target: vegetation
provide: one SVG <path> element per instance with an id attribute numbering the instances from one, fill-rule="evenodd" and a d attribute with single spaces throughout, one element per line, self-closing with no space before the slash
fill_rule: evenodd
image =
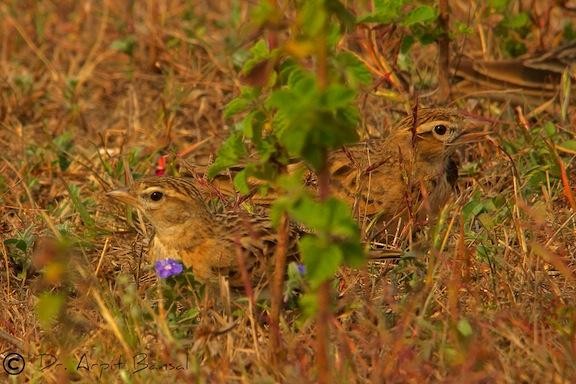
<path id="1" fill-rule="evenodd" d="M 465 56 L 488 61 L 510 59 L 519 67 L 541 54 L 574 40 L 574 18 L 559 4 L 521 0 L 254 1 L 42 2 L 25 0 L 0 3 L 0 254 L 0 323 L 0 377 L 17 382 L 93 381 L 139 383 L 174 382 L 516 382 L 567 383 L 576 381 L 576 234 L 573 157 L 576 152 L 570 70 L 554 68 L 536 97 L 513 79 L 486 76 L 501 92 L 485 92 L 468 84 L 454 68 Z M 183 174 L 210 165 L 207 178 L 241 165 L 233 177 L 238 199 L 210 203 L 258 210 L 243 197 L 252 180 L 259 179 L 259 192 L 280 191 L 270 214 L 285 237 L 289 220 L 313 230 L 298 241 L 306 272 L 303 278 L 296 265 L 288 265 L 288 285 L 306 287 L 297 301 L 285 293 L 276 275 L 271 298 L 253 308 L 244 295 L 200 286 L 189 273 L 159 281 L 145 255 L 151 230 L 139 213 L 113 204 L 104 193 L 147 174 Z M 366 263 L 361 237 L 362 231 L 345 204 L 332 197 L 327 168 L 328 151 L 367 137 L 387 135 L 399 119 L 419 106 L 443 105 L 449 103 L 486 126 L 490 136 L 459 151 L 460 175 L 457 196 L 400 260 Z M 294 159 L 304 161 L 318 176 L 318 197 L 303 188 L 300 175 L 289 175 L 286 168 Z M 20 375 L 6 374 L 6 357 L 17 351 L 27 363 Z M 281 246 L 276 254 L 280 271 L 285 261 Z M 404 239 L 391 239 L 388 246 L 405 246 Z M 556 90 L 549 94 L 546 87 L 555 80 Z"/>

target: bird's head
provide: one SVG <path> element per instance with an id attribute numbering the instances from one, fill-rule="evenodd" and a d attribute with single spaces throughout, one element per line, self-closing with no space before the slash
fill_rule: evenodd
<path id="1" fill-rule="evenodd" d="M 204 219 L 209 217 L 208 209 L 202 197 L 194 185 L 192 179 L 185 178 L 159 177 L 152 176 L 141 179 L 133 183 L 129 188 L 110 191 L 106 194 L 115 199 L 140 210 L 151 222 L 159 234 L 165 232 L 194 220 Z"/>
<path id="2" fill-rule="evenodd" d="M 416 123 L 414 125 L 414 116 L 409 116 L 402 120 L 400 126 L 405 135 L 412 137 L 416 152 L 421 160 L 428 161 L 432 161 L 447 158 L 453 153 L 457 145 L 465 142 L 478 135 L 477 131 L 461 113 L 454 109 L 446 108 L 422 108 L 417 110 Z"/>

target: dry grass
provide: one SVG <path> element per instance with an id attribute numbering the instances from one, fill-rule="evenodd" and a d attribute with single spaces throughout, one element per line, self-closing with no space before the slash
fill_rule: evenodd
<path id="1" fill-rule="evenodd" d="M 281 329 L 285 349 L 277 361 L 270 361 L 269 332 L 263 308 L 251 316 L 245 298 L 203 294 L 203 288 L 181 282 L 158 284 L 145 257 L 149 230 L 135 213 L 126 212 L 106 199 L 104 192 L 125 182 L 124 178 L 153 173 L 160 155 L 169 154 L 169 172 L 173 172 L 177 154 L 191 164 L 206 164 L 228 131 L 220 111 L 239 89 L 234 64 L 247 46 L 249 6 L 243 2 L 194 2 L 30 1 L 3 2 L 0 6 L 0 242 L 0 353 L 20 352 L 27 361 L 26 369 L 12 382 L 44 382 L 91 381 L 147 383 L 172 382 L 313 382 L 315 376 L 313 328 L 296 307 L 285 311 Z M 446 209 L 439 225 L 428 232 L 437 249 L 419 257 L 340 274 L 331 339 L 332 374 L 336 382 L 570 383 L 576 381 L 576 297 L 575 285 L 576 223 L 568 197 L 575 182 L 572 153 L 557 146 L 574 138 L 574 120 L 561 122 L 557 100 L 548 113 L 540 113 L 522 125 L 511 103 L 467 98 L 458 101 L 460 107 L 488 120 L 494 133 L 491 140 L 470 146 L 461 155 L 464 172 L 459 198 Z M 386 132 L 398 104 L 374 93 L 362 98 L 361 108 L 371 132 Z M 425 87 L 432 78 L 427 49 L 414 49 L 413 82 Z M 490 21 L 473 14 L 467 19 L 472 31 L 487 30 Z M 474 50 L 481 45 L 474 31 L 464 49 Z M 553 41 L 559 31 L 550 27 L 543 35 L 543 41 Z M 541 127 L 554 122 L 557 135 L 546 135 Z M 467 1 L 459 1 L 454 8 L 463 13 Z M 559 161 L 567 167 L 563 185 Z M 483 40 L 493 44 L 495 37 L 489 33 Z"/>

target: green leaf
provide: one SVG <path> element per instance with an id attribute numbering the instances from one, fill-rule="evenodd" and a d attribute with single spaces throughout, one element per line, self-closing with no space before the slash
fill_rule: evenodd
<path id="1" fill-rule="evenodd" d="M 441 30 L 437 29 L 432 31 L 430 32 L 432 33 L 426 33 L 418 34 L 417 39 L 418 37 L 418 41 L 423 45 L 426 45 L 435 43 L 437 41 L 439 33 L 437 33 Z"/>
<path id="2" fill-rule="evenodd" d="M 466 220 L 468 220 L 468 219 L 476 216 L 485 210 L 484 202 L 477 196 L 475 197 L 474 197 L 463 207 L 462 212 Z"/>
<path id="3" fill-rule="evenodd" d="M 358 122 L 358 112 L 354 104 L 355 93 L 341 85 L 332 85 L 322 92 L 318 90 L 314 79 L 300 71 L 296 71 L 288 78 L 293 87 L 283 89 L 273 93 L 268 102 L 269 107 L 277 110 L 273 125 L 280 142 L 292 157 L 301 157 L 317 171 L 324 166 L 325 154 L 328 150 L 340 147 L 345 144 L 357 141 L 358 137 L 356 130 L 356 126 Z"/>
<path id="4" fill-rule="evenodd" d="M 281 196 L 276 199 L 275 200 L 269 213 L 271 222 L 275 227 L 279 225 L 280 219 L 284 213 L 288 211 L 289 208 L 292 203 L 291 199 Z"/>
<path id="5" fill-rule="evenodd" d="M 324 5 L 324 1 L 307 1 L 302 3 L 301 9 L 298 17 L 300 26 L 304 34 L 312 38 L 317 36 L 323 32 L 327 24 L 328 16 Z"/>
<path id="6" fill-rule="evenodd" d="M 224 117 L 228 118 L 241 112 L 248 110 L 252 105 L 258 101 L 258 97 L 260 96 L 260 92 L 258 88 L 243 87 L 239 96 L 229 102 L 226 106 L 224 110 Z"/>
<path id="7" fill-rule="evenodd" d="M 338 246 L 314 236 L 308 235 L 300 239 L 298 243 L 299 248 L 302 259 L 306 267 L 306 276 L 310 284 L 312 289 L 317 289 L 321 284 L 334 275 L 337 271 L 344 258 L 342 251 Z"/>
<path id="8" fill-rule="evenodd" d="M 488 213 L 480 213 L 477 218 L 479 222 L 483 225 L 483 227 L 490 231 L 493 230 L 496 225 L 497 224 L 495 219 L 494 216 Z"/>
<path id="9" fill-rule="evenodd" d="M 61 312 L 63 304 L 65 303 L 65 298 L 61 295 L 48 292 L 43 292 L 38 298 L 36 305 L 36 313 L 40 326 L 44 329 L 48 329 L 53 326 L 55 321 Z"/>
<path id="10" fill-rule="evenodd" d="M 89 228 L 94 226 L 94 221 L 91 216 L 87 209 L 85 204 L 80 197 L 79 190 L 77 186 L 72 184 L 67 183 L 66 186 L 70 197 L 72 201 L 73 206 L 80 216 L 83 223 Z"/>
<path id="11" fill-rule="evenodd" d="M 391 10 L 398 12 L 402 9 L 402 7 L 406 4 L 408 0 L 374 0 L 374 8 L 376 12 L 385 12 Z"/>
<path id="12" fill-rule="evenodd" d="M 564 25 L 563 32 L 563 36 L 564 36 L 563 40 L 567 42 L 571 41 L 576 40 L 576 31 L 573 24 L 571 23 L 567 23 Z"/>
<path id="13" fill-rule="evenodd" d="M 416 41 L 414 36 L 413 35 L 409 35 L 404 37 L 401 44 L 400 51 L 402 53 L 407 53 L 414 44 Z"/>
<path id="14" fill-rule="evenodd" d="M 354 55 L 348 52 L 338 53 L 336 57 L 336 64 L 341 71 L 343 72 L 347 85 L 355 89 L 362 85 L 366 85 L 371 83 L 373 79 L 371 73 L 361 61 Z"/>
<path id="15" fill-rule="evenodd" d="M 473 34 L 474 30 L 470 25 L 461 21 L 456 20 L 454 23 L 454 30 L 459 34 L 467 36 L 471 36 Z"/>
<path id="16" fill-rule="evenodd" d="M 111 49 L 119 51 L 128 55 L 132 55 L 133 52 L 137 44 L 137 40 L 134 36 L 130 35 L 130 36 L 115 40 L 109 45 Z"/>
<path id="17" fill-rule="evenodd" d="M 558 149 L 563 149 L 564 151 L 576 154 L 576 140 L 568 140 L 556 145 L 560 148 Z"/>
<path id="18" fill-rule="evenodd" d="M 72 161 L 71 159 L 70 152 L 73 147 L 73 135 L 69 132 L 65 132 L 53 139 L 52 143 L 55 147 L 58 158 L 58 165 L 62 171 L 66 171 Z"/>
<path id="19" fill-rule="evenodd" d="M 251 140 L 256 147 L 259 152 L 266 150 L 265 148 L 270 145 L 263 140 L 262 133 L 266 119 L 265 115 L 260 111 L 256 110 L 248 113 L 246 117 L 238 124 L 238 130 L 242 131 L 245 137 Z"/>
<path id="20" fill-rule="evenodd" d="M 233 180 L 235 189 L 239 191 L 242 194 L 247 194 L 250 192 L 250 188 L 247 180 L 247 176 L 246 169 L 243 169 L 235 175 Z"/>
<path id="21" fill-rule="evenodd" d="M 314 76 L 310 73 L 306 71 L 294 71 L 291 75 L 288 80 L 288 84 L 292 89 L 290 91 L 302 98 L 301 100 L 312 100 L 314 96 L 319 93 L 316 80 Z"/>
<path id="22" fill-rule="evenodd" d="M 513 29 L 517 30 L 529 26 L 531 22 L 529 14 L 525 12 L 522 12 L 515 15 L 508 15 L 502 22 L 502 26 L 509 29 Z"/>
<path id="23" fill-rule="evenodd" d="M 322 96 L 323 98 L 323 103 L 327 108 L 335 110 L 340 108 L 344 108 L 349 106 L 354 100 L 356 95 L 355 91 L 343 85 L 335 84 L 328 87 L 328 88 Z"/>
<path id="24" fill-rule="evenodd" d="M 467 338 L 473 335 L 473 331 L 472 327 L 468 321 L 467 319 L 463 318 L 459 320 L 457 324 L 457 328 L 460 334 L 465 337 Z"/>
<path id="25" fill-rule="evenodd" d="M 489 0 L 488 3 L 490 6 L 491 7 L 495 9 L 498 13 L 503 13 L 506 9 L 510 0 Z"/>
<path id="26" fill-rule="evenodd" d="M 274 25 L 278 23 L 277 19 L 281 17 L 281 15 L 276 7 L 273 6 L 271 2 L 263 1 L 259 1 L 254 9 L 252 13 L 253 20 L 254 26 L 262 26 L 266 24 L 269 25 Z"/>
<path id="27" fill-rule="evenodd" d="M 315 231 L 329 231 L 331 227 L 330 209 L 327 202 L 322 203 L 314 200 L 309 196 L 305 196 L 294 203 L 290 208 L 290 214 L 294 219 Z"/>
<path id="28" fill-rule="evenodd" d="M 550 122 L 546 122 L 543 126 L 542 128 L 544 132 L 549 138 L 553 138 L 557 135 L 557 131 L 555 126 L 554 123 Z"/>
<path id="29" fill-rule="evenodd" d="M 407 14 L 401 23 L 405 26 L 408 27 L 412 26 L 416 24 L 427 24 L 432 22 L 436 20 L 438 16 L 438 11 L 434 8 L 430 6 L 424 5 L 414 9 Z"/>
<path id="30" fill-rule="evenodd" d="M 304 122 L 300 125 L 300 129 L 295 129 L 293 124 L 291 124 L 282 129 L 282 121 L 276 120 L 280 125 L 281 131 L 279 132 L 280 136 L 279 138 L 280 142 L 287 150 L 289 154 L 296 157 L 300 157 L 309 141 L 308 139 L 310 131 L 312 127 Z M 280 113 L 279 116 L 281 118 L 284 116 Z"/>
<path id="31" fill-rule="evenodd" d="M 317 301 L 318 296 L 314 293 L 305 293 L 300 296 L 299 300 L 299 304 L 303 314 L 305 318 L 310 318 L 317 313 L 318 307 L 318 299 Z"/>
<path id="32" fill-rule="evenodd" d="M 517 57 L 526 53 L 527 52 L 527 48 L 525 44 L 521 41 L 517 41 L 516 39 L 512 38 L 506 38 L 503 45 L 504 49 L 509 56 L 513 57 Z"/>
<path id="33" fill-rule="evenodd" d="M 335 15 L 346 30 L 353 27 L 355 23 L 355 18 L 354 14 L 347 9 L 341 1 L 334 0 L 326 2 L 326 6 L 329 12 Z"/>
<path id="34" fill-rule="evenodd" d="M 236 165 L 240 159 L 246 155 L 246 151 L 241 132 L 235 130 L 229 137 L 220 147 L 216 160 L 210 167 L 207 174 L 208 178 L 212 178 L 225 169 L 233 165 Z"/>
<path id="35" fill-rule="evenodd" d="M 353 267 L 357 268 L 362 266 L 366 262 L 366 258 L 364 250 L 360 242 L 360 238 L 348 241 L 341 244 L 341 248 L 343 252 L 344 258 L 344 264 Z"/>
<path id="36" fill-rule="evenodd" d="M 321 202 L 316 201 L 308 196 L 304 196 L 293 203 L 289 210 L 289 214 L 296 220 L 315 231 L 343 238 L 359 238 L 359 229 L 356 222 L 351 215 L 349 206 L 336 198 L 331 198 Z"/>
<path id="37" fill-rule="evenodd" d="M 241 73 L 246 74 L 252 70 L 255 66 L 266 60 L 270 58 L 270 53 L 267 42 L 261 38 L 250 48 L 249 53 L 249 57 L 244 63 L 242 67 Z"/>
<path id="38" fill-rule="evenodd" d="M 250 100 L 241 96 L 230 101 L 225 107 L 223 113 L 225 118 L 227 119 L 239 113 L 244 111 L 250 107 L 251 101 Z"/>
<path id="39" fill-rule="evenodd" d="M 33 235 L 32 227 L 29 227 L 23 231 L 16 233 L 13 238 L 5 239 L 3 242 L 7 249 L 9 258 L 19 266 L 22 267 L 22 273 L 25 274 L 31 264 L 31 260 L 28 253 L 32 248 L 35 238 Z"/>
<path id="40" fill-rule="evenodd" d="M 399 18 L 401 14 L 402 8 L 406 2 L 406 0 L 374 0 L 374 12 L 370 14 L 363 16 L 358 19 L 358 22 L 365 23 L 372 23 L 387 24 L 395 21 Z"/>
<path id="41" fill-rule="evenodd" d="M 348 205 L 334 198 L 321 202 L 315 201 L 309 196 L 304 195 L 294 200 L 285 200 L 282 204 L 282 209 L 286 210 L 292 218 L 314 231 L 317 237 L 328 244 L 339 249 L 339 260 L 350 266 L 361 266 L 365 260 L 364 251 L 360 243 L 360 230 L 350 211 Z"/>
<path id="42" fill-rule="evenodd" d="M 14 247 L 23 252 L 26 252 L 28 248 L 28 244 L 23 240 L 21 239 L 12 238 L 4 240 L 4 244 L 7 246 L 13 245 Z"/>

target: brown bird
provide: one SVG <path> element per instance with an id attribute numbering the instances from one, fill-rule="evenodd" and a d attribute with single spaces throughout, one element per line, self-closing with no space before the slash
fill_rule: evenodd
<path id="1" fill-rule="evenodd" d="M 452 109 L 436 108 L 424 108 L 417 110 L 416 123 L 413 116 L 406 117 L 398 124 L 389 137 L 369 140 L 365 142 L 347 146 L 330 154 L 329 161 L 329 169 L 332 179 L 333 193 L 353 206 L 359 218 L 373 217 L 385 227 L 401 217 L 406 221 L 410 218 L 422 219 L 430 215 L 435 215 L 449 199 L 457 178 L 457 168 L 452 158 L 456 145 L 466 137 L 463 125 L 464 121 L 462 115 Z M 310 172 L 309 179 L 314 185 L 315 179 Z"/>
<path id="2" fill-rule="evenodd" d="M 329 154 L 329 171 L 331 178 L 332 193 L 347 202 L 353 209 L 359 219 L 366 219 L 377 226 L 369 226 L 367 238 L 379 240 L 378 233 L 387 228 L 394 232 L 399 219 L 406 223 L 410 218 L 421 222 L 427 217 L 434 217 L 450 198 L 458 176 L 458 169 L 453 158 L 454 152 L 458 145 L 484 134 L 467 130 L 464 117 L 454 109 L 442 108 L 422 108 L 417 110 L 415 122 L 412 115 L 401 120 L 388 137 L 373 139 L 344 147 Z M 302 163 L 289 165 L 289 172 L 304 171 L 304 183 L 314 190 L 318 184 L 315 174 Z M 219 190 L 229 194 L 232 189 L 229 180 L 220 175 L 214 182 Z M 273 192 L 264 197 L 254 196 L 251 200 L 257 204 L 269 205 L 276 197 Z"/>
<path id="3" fill-rule="evenodd" d="M 270 221 L 264 217 L 228 211 L 221 213 L 214 213 L 206 204 L 204 198 L 198 190 L 193 179 L 189 178 L 161 177 L 147 177 L 137 181 L 127 189 L 115 190 L 108 193 L 111 197 L 140 210 L 155 228 L 155 234 L 151 242 L 149 255 L 152 261 L 171 259 L 181 260 L 186 267 L 191 267 L 195 278 L 201 282 L 215 282 L 219 276 L 227 276 L 231 287 L 243 287 L 241 264 L 249 276 L 253 284 L 267 283 L 272 270 L 271 261 L 273 257 L 277 238 Z M 289 245 L 289 255 L 294 256 L 297 251 L 293 240 Z"/>

